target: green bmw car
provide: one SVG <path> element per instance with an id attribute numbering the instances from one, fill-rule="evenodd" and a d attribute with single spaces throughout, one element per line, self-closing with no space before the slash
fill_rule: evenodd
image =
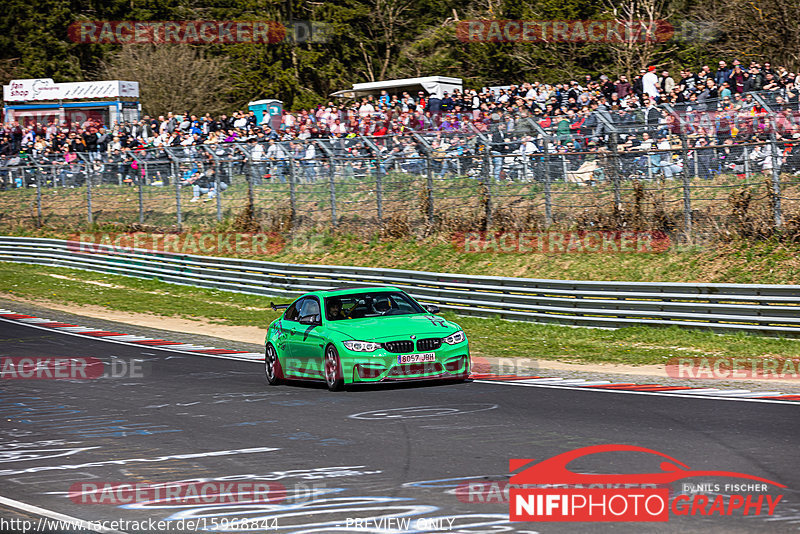
<path id="1" fill-rule="evenodd" d="M 437 379 L 465 380 L 469 375 L 470 361 L 468 342 L 460 326 L 435 315 L 439 311 L 437 306 L 423 306 L 403 291 L 394 287 L 366 287 L 316 291 L 304 295 L 289 305 L 279 306 L 286 309 L 282 316 L 271 323 L 265 341 L 265 371 L 268 384 L 276 385 L 287 379 L 324 380 L 331 391 L 341 390 L 348 384 Z"/>

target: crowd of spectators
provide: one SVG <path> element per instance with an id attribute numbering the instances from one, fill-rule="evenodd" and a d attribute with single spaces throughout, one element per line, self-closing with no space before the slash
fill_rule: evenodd
<path id="1" fill-rule="evenodd" d="M 308 139 L 350 139 L 365 135 L 376 141 L 367 145 L 359 142 L 341 144 L 336 156 L 380 156 L 381 171 L 405 158 L 417 156 L 424 150 L 416 141 L 399 141 L 415 132 L 429 136 L 440 174 L 457 171 L 453 157 L 477 153 L 476 145 L 457 140 L 460 131 L 473 137 L 479 132 L 491 139 L 492 170 L 498 180 L 509 157 L 534 158 L 543 152 L 581 154 L 570 158 L 570 171 L 578 170 L 596 152 L 676 149 L 678 133 L 687 136 L 694 161 L 682 162 L 679 153 L 664 152 L 645 159 L 648 175 L 654 171 L 670 177 L 687 164 L 710 171 L 730 162 L 721 162 L 718 150 L 710 162 L 700 150 L 703 146 L 727 146 L 766 139 L 773 130 L 780 141 L 800 139 L 800 75 L 767 62 L 745 65 L 735 59 L 730 66 L 721 60 L 715 70 L 705 65 L 696 73 L 686 68 L 675 74 L 649 66 L 631 80 L 622 75 L 613 80 L 605 75 L 556 84 L 524 83 L 503 88 L 444 92 L 441 98 L 424 92 L 372 95 L 344 103 L 329 102 L 312 109 L 283 113 L 279 129 L 268 114 L 258 117 L 251 111 L 216 117 L 169 113 L 156 117 L 144 116 L 140 121 L 104 125 L 90 119 L 82 123 L 6 124 L 0 130 L 0 168 L 23 164 L 29 158 L 43 158 L 69 164 L 78 160 L 118 165 L 126 175 L 136 175 L 137 163 L 129 152 L 149 148 L 215 146 L 236 142 L 254 142 L 254 161 L 296 159 L 308 162 L 324 157 Z M 768 147 L 747 152 L 755 168 L 770 171 L 775 161 Z M 796 146 L 786 142 L 777 162 L 795 171 L 800 168 Z M 764 97 L 774 113 L 769 115 L 754 94 Z M 315 177 L 315 165 L 306 165 L 309 180 Z M 738 153 L 737 170 L 741 170 L 742 154 Z M 415 170 L 408 161 L 404 170 Z M 284 180 L 282 171 L 274 174 Z"/>

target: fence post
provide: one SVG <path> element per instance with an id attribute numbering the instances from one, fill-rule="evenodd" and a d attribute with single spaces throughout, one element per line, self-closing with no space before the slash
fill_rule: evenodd
<path id="1" fill-rule="evenodd" d="M 331 219 L 332 227 L 336 228 L 337 224 L 336 204 L 335 183 L 334 177 L 335 173 L 335 166 L 334 162 L 333 157 L 329 157 L 329 181 L 330 189 L 331 211 Z"/>
<path id="2" fill-rule="evenodd" d="M 744 146 L 743 149 L 744 163 L 745 177 L 749 182 L 751 172 L 750 167 L 750 156 L 748 146 Z"/>
<path id="3" fill-rule="evenodd" d="M 37 167 L 35 171 L 35 175 L 37 194 L 36 192 L 37 212 L 37 227 L 42 227 L 42 213 L 41 190 L 42 184 L 41 177 L 41 173 L 39 168 Z"/>
<path id="4" fill-rule="evenodd" d="M 771 125 L 770 132 L 770 143 L 772 162 L 772 192 L 774 223 L 776 228 L 780 229 L 782 225 L 781 189 L 780 184 L 780 171 L 781 159 L 775 132 L 776 126 L 774 116 L 770 120 Z"/>
<path id="5" fill-rule="evenodd" d="M 614 212 L 617 213 L 621 208 L 620 176 L 621 163 L 620 159 L 618 143 L 618 133 L 614 131 L 611 135 L 612 165 L 613 171 L 611 176 L 613 189 L 614 203 Z"/>
<path id="6" fill-rule="evenodd" d="M 176 215 L 178 231 L 180 232 L 182 228 L 181 198 L 180 191 L 181 184 L 180 182 L 180 178 L 178 174 L 177 164 L 172 160 L 171 165 L 173 169 L 173 177 L 175 185 L 176 203 Z"/>
<path id="7" fill-rule="evenodd" d="M 433 173 L 431 157 L 429 153 L 426 153 L 427 181 L 427 198 L 428 202 L 427 211 L 428 224 L 433 227 L 434 221 L 434 205 L 433 182 Z"/>
<path id="8" fill-rule="evenodd" d="M 254 196 L 253 180 L 257 173 L 261 177 L 259 181 L 263 180 L 261 164 L 260 162 L 257 167 L 253 164 L 251 159 L 250 168 L 251 172 L 245 173 L 245 178 L 247 182 L 248 190 L 248 209 L 250 212 L 252 217 L 255 217 Z M 255 172 L 252 171 L 256 168 Z"/>
<path id="9" fill-rule="evenodd" d="M 493 215 L 491 192 L 492 182 L 490 164 L 491 162 L 490 147 L 485 144 L 484 157 L 484 161 L 482 177 L 482 183 L 484 194 L 485 230 L 487 230 L 491 227 Z"/>
<path id="10" fill-rule="evenodd" d="M 295 229 L 297 220 L 296 219 L 296 186 L 294 162 L 294 158 L 290 155 L 287 159 L 289 170 L 290 203 L 290 213 L 292 232 Z"/>
<path id="11" fill-rule="evenodd" d="M 143 183 L 148 175 L 147 170 L 147 165 L 145 162 L 144 167 L 145 172 L 144 176 L 139 175 L 138 184 L 138 193 L 139 215 L 139 220 L 140 224 L 144 224 L 144 216 L 143 193 Z"/>
<path id="12" fill-rule="evenodd" d="M 553 224 L 552 205 L 551 182 L 550 155 L 550 142 L 548 137 L 544 137 L 544 156 L 543 160 L 545 180 L 544 182 L 545 200 L 545 224 L 548 228 Z"/>
<path id="13" fill-rule="evenodd" d="M 686 135 L 680 134 L 684 163 L 682 170 L 683 186 L 683 200 L 684 222 L 684 229 L 687 241 L 691 243 L 692 229 L 691 196 L 690 179 L 688 169 L 688 147 Z M 696 165 L 699 155 L 697 145 L 694 148 L 694 160 Z"/>
<path id="14" fill-rule="evenodd" d="M 382 194 L 382 190 L 383 164 L 380 158 L 378 160 L 378 171 L 376 174 L 376 183 L 375 181 L 376 190 L 377 215 L 379 226 L 383 227 L 383 217 Z"/>
<path id="15" fill-rule="evenodd" d="M 488 172 L 484 176 L 484 180 L 483 184 L 484 188 L 485 201 L 484 206 L 485 210 L 486 230 L 488 231 L 493 223 L 493 202 L 492 191 L 493 181 Z"/>
<path id="16" fill-rule="evenodd" d="M 220 175 L 218 167 L 216 160 L 215 160 L 213 165 L 216 167 L 214 175 L 215 179 L 215 189 L 216 218 L 217 222 L 221 222 L 222 220 L 221 190 Z M 229 172 L 228 176 L 230 177 L 231 184 L 233 183 L 232 162 L 229 162 Z"/>
<path id="17" fill-rule="evenodd" d="M 86 168 L 86 174 L 87 196 L 87 219 L 89 224 L 93 224 L 92 201 L 92 183 L 90 172 L 89 174 L 88 165 Z"/>

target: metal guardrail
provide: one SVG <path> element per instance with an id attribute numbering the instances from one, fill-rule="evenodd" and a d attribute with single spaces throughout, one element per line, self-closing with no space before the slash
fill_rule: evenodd
<path id="1" fill-rule="evenodd" d="M 139 249 L 98 253 L 98 245 L 93 245 L 94 252 L 82 251 L 79 243 L 50 239 L 1 236 L 0 241 L 0 261 L 59 266 L 129 276 L 160 279 L 165 282 L 269 296 L 293 298 L 307 291 L 346 286 L 393 285 L 403 289 L 421 301 L 438 304 L 441 308 L 465 315 L 589 327 L 617 328 L 637 325 L 700 328 L 723 332 L 748 332 L 775 336 L 800 337 L 800 286 L 787 285 L 709 284 L 598 281 L 566 281 L 451 274 L 404 270 L 339 266 L 290 264 L 151 251 Z"/>

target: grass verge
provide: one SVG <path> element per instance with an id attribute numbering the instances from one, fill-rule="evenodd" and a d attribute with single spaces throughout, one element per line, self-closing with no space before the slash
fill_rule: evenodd
<path id="1" fill-rule="evenodd" d="M 456 321 L 467 331 L 473 356 L 494 357 L 521 357 L 577 363 L 663 364 L 671 358 L 709 356 L 757 360 L 765 357 L 782 358 L 800 358 L 800 342 L 786 339 L 767 338 L 744 334 L 719 335 L 709 332 L 688 330 L 675 327 L 666 328 L 634 327 L 612 330 L 567 327 L 457 316 L 445 312 L 445 318 Z M 38 301 L 100 306 L 113 310 L 162 316 L 201 319 L 225 325 L 266 327 L 278 314 L 267 307 L 273 298 L 168 284 L 164 282 L 67 269 L 0 262 L 0 286 L 3 293 Z"/>
<path id="2" fill-rule="evenodd" d="M 244 258 L 274 262 L 359 266 L 417 270 L 465 274 L 569 280 L 766 284 L 800 284 L 800 244 L 772 238 L 756 241 L 737 239 L 726 241 L 710 241 L 690 246 L 678 244 L 663 252 L 599 253 L 549 253 L 487 251 L 483 252 L 465 252 L 456 246 L 456 240 L 449 234 L 436 234 L 423 239 L 378 237 L 366 238 L 346 233 L 323 231 L 281 235 L 282 245 L 270 249 L 271 254 L 240 254 Z M 73 234 L 43 230 L 21 233 L 25 237 L 69 238 Z M 217 237 L 234 231 L 229 227 L 221 227 L 203 234 L 199 228 L 186 228 L 189 233 L 208 235 L 214 243 Z M 97 240 L 102 236 L 114 236 L 118 230 L 97 227 L 92 229 Z M 202 248 L 185 249 L 178 247 L 178 251 L 203 255 Z M 219 255 L 237 255 L 223 250 Z M 217 255 L 212 249 L 208 254 Z"/>

